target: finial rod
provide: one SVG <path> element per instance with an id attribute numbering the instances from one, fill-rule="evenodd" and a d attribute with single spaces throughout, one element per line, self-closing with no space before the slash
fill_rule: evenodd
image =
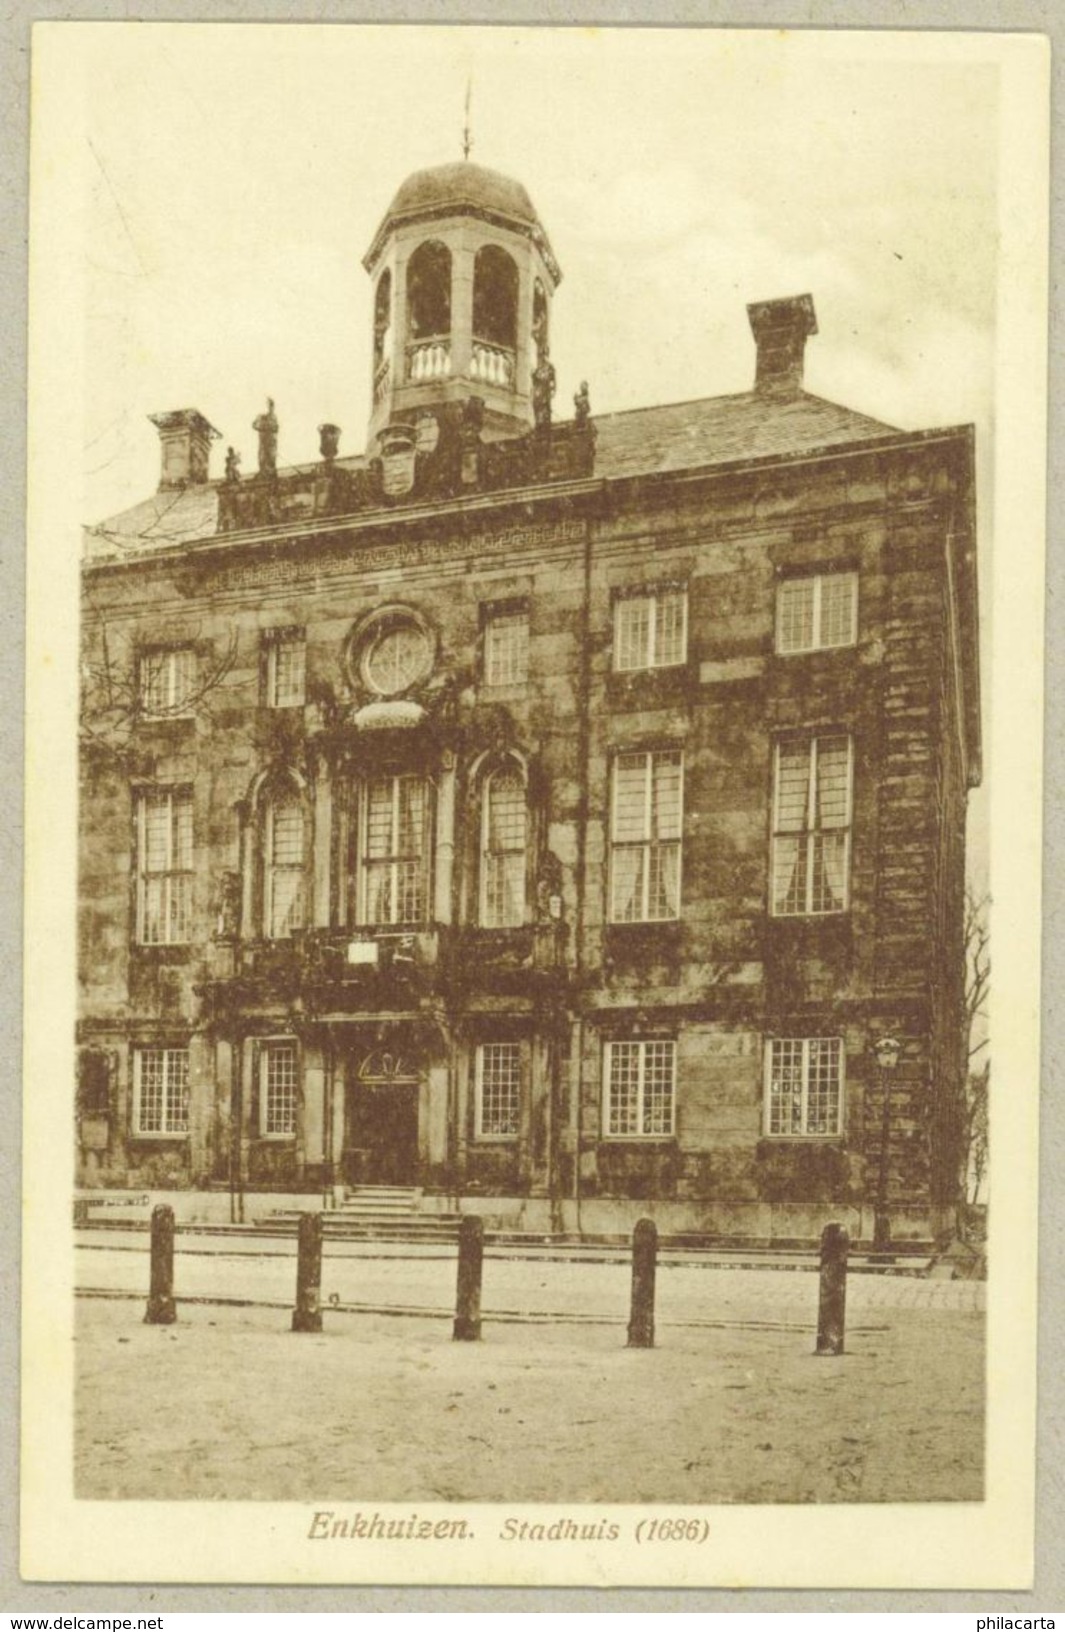
<path id="1" fill-rule="evenodd" d="M 470 128 L 470 113 L 472 80 L 468 78 L 465 99 L 465 112 L 463 132 L 463 160 L 468 160 L 473 143 Z"/>

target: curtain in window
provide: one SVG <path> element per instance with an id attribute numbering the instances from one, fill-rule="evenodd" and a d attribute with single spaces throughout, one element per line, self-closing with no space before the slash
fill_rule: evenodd
<path id="1" fill-rule="evenodd" d="M 285 938 L 304 926 L 304 817 L 301 803 L 297 794 L 280 794 L 267 806 L 266 829 L 266 934 L 272 938 Z"/>
<path id="2" fill-rule="evenodd" d="M 678 751 L 618 755 L 614 769 L 612 879 L 612 918 L 614 922 L 655 921 L 676 918 L 679 907 L 682 759 Z"/>
<path id="3" fill-rule="evenodd" d="M 482 915 L 486 927 L 517 927 L 525 920 L 526 834 L 526 802 L 524 781 L 516 769 L 495 772 L 489 779 L 485 788 Z"/>
<path id="4" fill-rule="evenodd" d="M 427 805 L 426 784 L 422 778 L 404 775 L 375 778 L 367 784 L 363 849 L 364 901 L 362 921 L 372 924 L 407 924 L 421 922 L 426 914 Z"/>
<path id="5" fill-rule="evenodd" d="M 138 846 L 139 940 L 144 944 L 170 944 L 184 942 L 189 938 L 191 923 L 192 876 L 192 798 L 188 790 L 161 790 L 143 793 L 138 800 Z"/>
<path id="6" fill-rule="evenodd" d="M 839 911 L 846 905 L 847 832 L 850 820 L 849 743 L 845 737 L 820 738 L 817 745 L 817 825 L 820 830 L 814 840 L 814 909 L 820 911 Z"/>
<path id="7" fill-rule="evenodd" d="M 846 907 L 851 800 L 850 739 L 844 735 L 781 743 L 777 748 L 772 867 L 772 901 L 775 914 L 796 915 L 841 911 Z"/>

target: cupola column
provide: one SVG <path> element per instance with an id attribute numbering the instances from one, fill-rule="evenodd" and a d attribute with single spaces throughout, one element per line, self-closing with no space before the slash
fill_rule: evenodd
<path id="1" fill-rule="evenodd" d="M 535 279 L 534 272 L 527 260 L 523 259 L 518 263 L 518 319 L 516 337 L 515 366 L 515 386 L 518 391 L 530 389 L 531 375 L 536 362 L 532 339 L 532 308 Z"/>
<path id="2" fill-rule="evenodd" d="M 472 353 L 472 318 L 474 259 L 474 249 L 460 239 L 452 243 L 451 377 L 469 378 Z"/>

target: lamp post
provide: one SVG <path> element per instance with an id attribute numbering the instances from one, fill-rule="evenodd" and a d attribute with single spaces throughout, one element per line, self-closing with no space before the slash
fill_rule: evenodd
<path id="1" fill-rule="evenodd" d="M 886 1034 L 873 1043 L 873 1052 L 877 1063 L 881 1093 L 882 1115 L 878 1180 L 874 1220 L 873 1250 L 879 1252 L 887 1251 L 890 1247 L 890 1221 L 887 1204 L 889 1168 L 889 1148 L 892 1075 L 898 1064 L 902 1045 L 896 1036 Z"/>

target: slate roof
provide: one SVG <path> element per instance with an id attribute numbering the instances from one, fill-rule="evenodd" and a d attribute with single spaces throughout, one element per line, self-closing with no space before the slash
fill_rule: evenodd
<path id="1" fill-rule="evenodd" d="M 610 478 L 629 477 L 773 456 L 781 457 L 898 433 L 895 427 L 804 392 L 785 401 L 752 391 L 594 417 L 597 436 L 595 475 Z"/>
<path id="2" fill-rule="evenodd" d="M 597 435 L 594 478 L 619 479 L 806 453 L 902 434 L 893 426 L 804 392 L 786 400 L 749 392 L 594 416 Z M 147 500 L 86 531 L 87 557 L 176 545 L 213 536 L 217 526 L 217 483 L 156 492 Z M 363 457 L 348 457 L 337 462 L 352 470 L 365 465 Z M 314 465 L 281 470 L 282 477 L 313 471 Z"/>

